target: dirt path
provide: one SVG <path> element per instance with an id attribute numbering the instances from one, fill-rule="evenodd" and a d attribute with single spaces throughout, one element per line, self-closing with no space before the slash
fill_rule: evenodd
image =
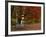
<path id="1" fill-rule="evenodd" d="M 39 23 L 35 23 L 37 24 L 26 24 L 23 26 L 18 26 L 16 29 L 15 25 L 13 28 L 12 26 L 12 31 L 16 31 L 27 30 L 40 30 L 41 28 L 41 24 Z"/>

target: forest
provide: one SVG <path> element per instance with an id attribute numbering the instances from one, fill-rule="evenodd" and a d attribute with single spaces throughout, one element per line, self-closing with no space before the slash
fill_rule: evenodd
<path id="1" fill-rule="evenodd" d="M 24 25 L 27 29 L 28 30 L 29 29 L 35 29 L 33 30 L 37 29 L 36 30 L 39 29 L 40 29 L 41 17 L 41 7 L 33 6 L 13 6 L 12 4 L 11 9 L 11 26 L 15 26 L 14 27 L 14 30 L 13 27 L 12 28 L 13 31 L 16 30 L 16 25 L 22 25 L 20 24 Z M 33 27 L 32 28 L 28 28 L 28 26 L 29 24 L 29 27 Z M 39 28 L 36 29 L 35 27 L 37 26 Z M 23 26 L 24 30 L 26 30 L 25 28 L 24 28 Z M 19 30 L 18 27 L 17 30 Z M 35 24 L 35 25 L 34 26 L 34 24 Z M 31 25 L 32 26 L 30 26 L 30 25 Z M 21 31 L 21 28 L 20 29 Z M 26 26 L 27 26 L 27 27 L 26 27 Z"/>

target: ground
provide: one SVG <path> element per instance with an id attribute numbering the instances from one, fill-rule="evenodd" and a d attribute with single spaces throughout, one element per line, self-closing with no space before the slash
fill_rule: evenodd
<path id="1" fill-rule="evenodd" d="M 41 28 L 41 24 L 39 23 L 35 23 L 37 24 L 26 24 L 23 26 L 17 26 L 19 27 L 12 26 L 11 29 L 13 31 L 18 31 L 29 30 L 40 30 Z"/>

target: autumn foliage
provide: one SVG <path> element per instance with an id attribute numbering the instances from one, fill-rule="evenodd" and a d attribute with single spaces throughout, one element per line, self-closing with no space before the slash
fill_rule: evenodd
<path id="1" fill-rule="evenodd" d="M 37 6 L 12 6 L 12 9 L 11 10 L 13 10 L 13 11 L 11 11 L 12 13 L 11 15 L 12 15 L 12 18 L 16 18 L 17 17 L 21 19 L 22 17 L 24 17 L 24 21 L 26 21 L 26 23 L 31 23 L 31 22 L 39 22 L 40 19 L 41 18 L 41 7 L 37 7 Z M 18 10 L 18 16 L 16 16 L 17 9 Z M 24 16 L 21 16 L 21 15 L 24 15 Z M 18 9 L 17 8 L 18 8 Z M 24 12 L 24 13 L 23 13 Z"/>

